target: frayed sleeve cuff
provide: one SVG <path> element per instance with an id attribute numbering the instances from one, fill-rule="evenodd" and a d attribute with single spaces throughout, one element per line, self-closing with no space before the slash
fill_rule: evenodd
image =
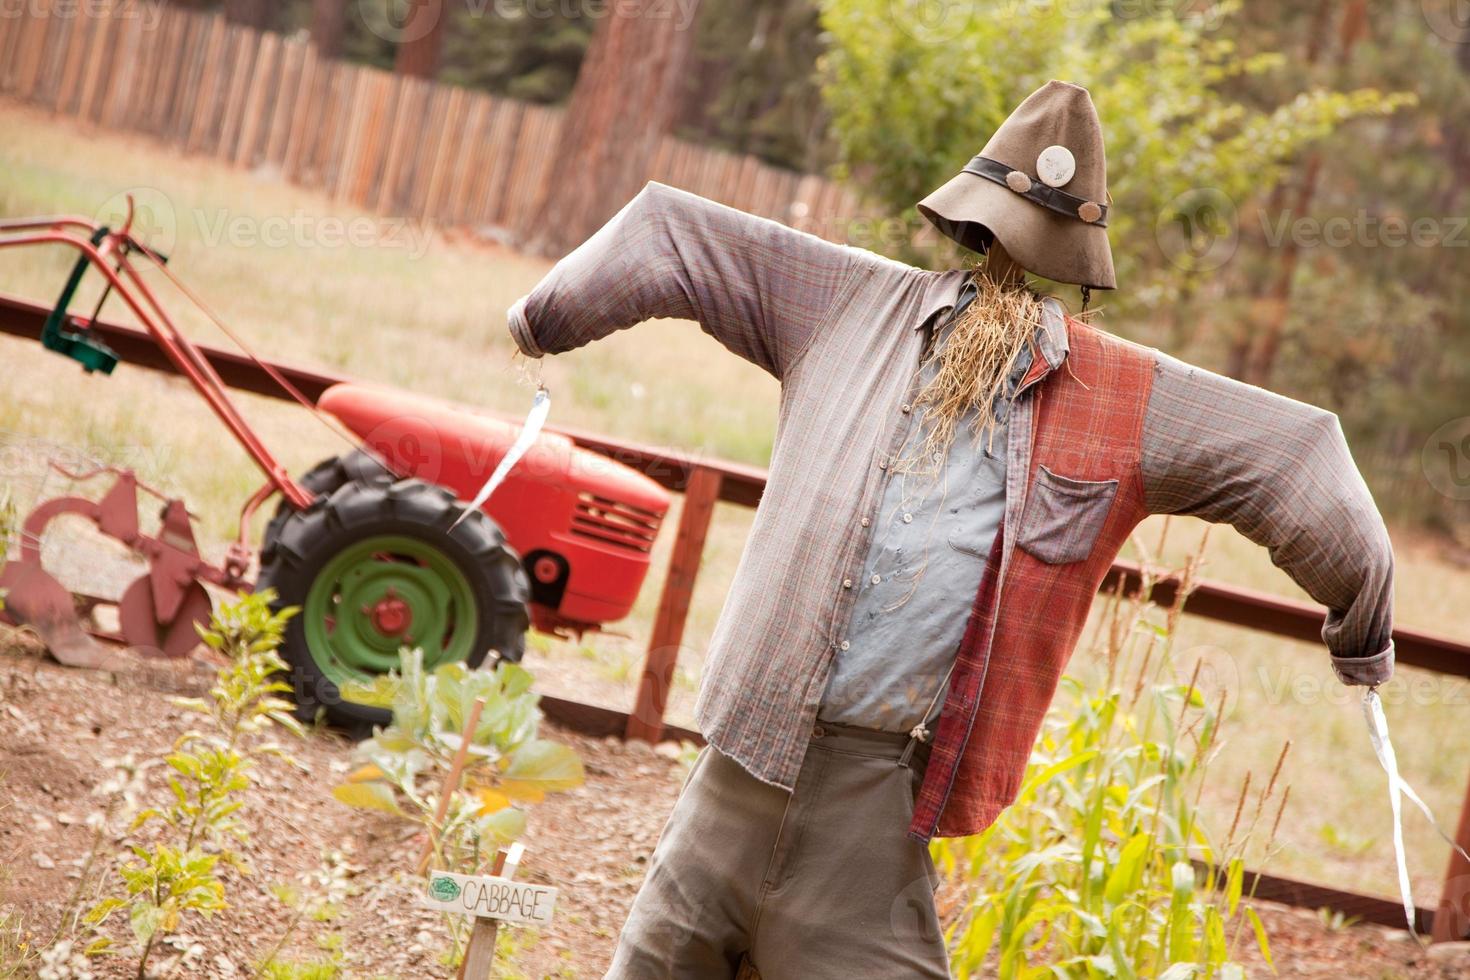
<path id="1" fill-rule="evenodd" d="M 1395 660 L 1395 651 L 1391 641 L 1386 648 L 1377 654 L 1367 657 L 1332 657 L 1333 669 L 1341 682 L 1348 685 L 1361 686 L 1371 686 L 1387 682 L 1392 677 Z"/>
<path id="2" fill-rule="evenodd" d="M 522 297 L 513 304 L 507 314 L 509 330 L 520 351 L 526 356 L 536 358 L 543 356 L 544 352 L 537 343 L 526 315 L 525 308 L 528 297 Z"/>

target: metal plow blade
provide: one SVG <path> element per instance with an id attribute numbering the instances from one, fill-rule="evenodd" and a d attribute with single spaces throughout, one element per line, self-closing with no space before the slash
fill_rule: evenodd
<path id="1" fill-rule="evenodd" d="M 85 632 L 78 619 L 70 592 L 37 564 L 26 561 L 11 561 L 0 572 L 0 588 L 5 590 L 5 612 L 8 618 L 33 630 L 55 659 L 66 666 L 93 669 L 109 669 L 121 665 L 118 652 L 107 648 Z"/>

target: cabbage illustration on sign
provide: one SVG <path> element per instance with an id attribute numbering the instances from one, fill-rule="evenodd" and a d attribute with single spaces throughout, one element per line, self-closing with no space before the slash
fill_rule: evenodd
<path id="1" fill-rule="evenodd" d="M 436 876 L 431 879 L 429 887 L 429 894 L 431 898 L 440 901 L 451 902 L 459 897 L 461 893 L 461 888 L 452 878 L 445 876 Z"/>

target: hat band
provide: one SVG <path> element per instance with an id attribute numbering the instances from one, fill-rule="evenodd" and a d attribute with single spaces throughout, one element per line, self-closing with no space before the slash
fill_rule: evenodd
<path id="1" fill-rule="evenodd" d="M 963 171 L 1001 185 L 1043 207 L 1068 217 L 1101 227 L 1106 227 L 1109 206 L 1079 197 L 1043 183 L 1037 178 L 1004 164 L 978 154 L 964 167 Z"/>

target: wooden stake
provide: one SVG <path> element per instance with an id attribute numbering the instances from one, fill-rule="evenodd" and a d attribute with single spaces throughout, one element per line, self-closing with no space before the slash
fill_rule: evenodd
<path id="1" fill-rule="evenodd" d="M 436 846 L 438 829 L 445 820 L 452 795 L 457 789 L 469 752 L 473 735 L 486 702 L 484 698 L 479 698 L 474 702 L 461 734 L 461 742 L 451 762 L 436 810 L 434 819 L 428 829 L 428 839 L 416 870 L 416 875 L 423 876 L 427 871 Z"/>
<path id="2" fill-rule="evenodd" d="M 493 964 L 499 920 L 475 917 L 463 962 L 457 975 L 458 980 L 489 980 Z M 507 867 L 507 851 L 500 848 L 490 870 L 491 875 L 513 877 L 515 866 L 514 861 Z M 521 845 L 517 844 L 512 846 L 518 858 Z"/>

